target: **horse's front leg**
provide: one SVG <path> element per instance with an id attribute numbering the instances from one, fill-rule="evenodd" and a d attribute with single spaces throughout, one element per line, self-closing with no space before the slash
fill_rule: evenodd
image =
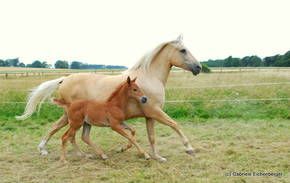
<path id="1" fill-rule="evenodd" d="M 150 144 L 151 150 L 151 156 L 152 158 L 161 162 L 163 162 L 167 161 L 166 158 L 163 157 L 159 155 L 157 150 L 155 146 L 155 133 L 154 126 L 155 122 L 154 119 L 150 118 L 146 118 L 146 121 L 147 133 Z"/>
<path id="2" fill-rule="evenodd" d="M 171 127 L 171 128 L 177 132 L 177 133 L 181 138 L 186 150 L 186 153 L 193 155 L 194 153 L 193 149 L 188 139 L 184 134 L 176 122 L 171 118 L 159 107 L 153 107 L 146 111 L 146 116 L 147 116 L 156 120 L 163 124 L 164 124 Z"/>

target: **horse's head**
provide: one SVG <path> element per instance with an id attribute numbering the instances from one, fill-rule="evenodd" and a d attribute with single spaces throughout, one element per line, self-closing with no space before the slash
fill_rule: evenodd
<path id="1" fill-rule="evenodd" d="M 170 64 L 177 67 L 190 71 L 195 75 L 199 74 L 200 73 L 202 68 L 201 64 L 197 61 L 191 53 L 183 44 L 182 40 L 182 36 L 180 35 L 176 40 L 169 42 L 168 46 L 170 47 L 169 56 Z"/>
<path id="2" fill-rule="evenodd" d="M 128 75 L 127 79 L 127 83 L 126 83 L 128 87 L 128 96 L 137 100 L 138 101 L 139 101 L 144 104 L 147 102 L 147 98 L 136 83 L 137 82 L 135 82 L 137 78 L 135 78 L 132 80 Z"/>

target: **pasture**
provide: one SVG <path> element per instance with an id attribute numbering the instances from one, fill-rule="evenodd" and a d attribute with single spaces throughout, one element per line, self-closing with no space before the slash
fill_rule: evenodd
<path id="1" fill-rule="evenodd" d="M 61 73 L 44 75 L 17 75 L 6 78 L 1 76 L 0 83 L 0 182 L 289 182 L 290 160 L 290 70 L 284 69 L 261 70 L 247 71 L 214 72 L 193 77 L 191 73 L 181 71 L 171 73 L 167 85 L 165 111 L 179 123 L 193 146 L 197 151 L 194 157 L 187 155 L 176 133 L 169 128 L 160 124 L 156 124 L 156 132 L 157 146 L 161 154 L 169 160 L 165 163 L 160 163 L 153 160 L 147 161 L 137 156 L 137 150 L 133 148 L 126 152 L 120 153 L 115 152 L 119 146 L 126 143 L 125 139 L 121 138 L 108 128 L 93 128 L 91 135 L 94 141 L 101 145 L 109 157 L 108 161 L 103 161 L 98 158 L 78 158 L 71 151 L 68 155 L 69 164 L 63 165 L 59 162 L 60 148 L 60 137 L 65 129 L 53 136 L 48 145 L 49 154 L 46 158 L 38 155 L 37 146 L 42 137 L 56 119 L 61 115 L 62 109 L 48 103 L 44 103 L 40 112 L 29 119 L 24 121 L 15 121 L 14 116 L 23 112 L 24 103 L 28 90 L 47 80 L 59 77 Z M 127 122 L 137 130 L 137 139 L 142 147 L 149 151 L 144 119 L 135 119 Z M 282 176 L 224 176 L 230 172 L 254 172 L 262 172 L 282 173 Z M 77 138 L 82 150 L 87 153 L 92 154 L 91 150 Z"/>

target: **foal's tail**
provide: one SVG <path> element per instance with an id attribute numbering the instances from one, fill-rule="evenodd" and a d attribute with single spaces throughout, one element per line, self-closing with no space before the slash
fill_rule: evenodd
<path id="1" fill-rule="evenodd" d="M 16 116 L 16 119 L 19 120 L 24 120 L 28 118 L 33 114 L 37 107 L 38 105 L 38 110 L 40 110 L 41 104 L 55 91 L 65 78 L 66 77 L 62 77 L 60 78 L 44 82 L 34 89 L 32 91 L 29 95 L 27 101 L 27 102 L 24 113 L 20 116 Z"/>

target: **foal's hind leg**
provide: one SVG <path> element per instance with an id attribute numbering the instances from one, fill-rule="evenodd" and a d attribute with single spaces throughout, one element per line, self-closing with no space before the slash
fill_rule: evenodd
<path id="1" fill-rule="evenodd" d="M 74 129 L 70 127 L 65 133 L 62 137 L 62 151 L 61 155 L 60 160 L 61 161 L 65 163 L 66 161 L 66 149 L 67 141 L 75 135 L 75 131 Z"/>
<path id="2" fill-rule="evenodd" d="M 70 140 L 73 146 L 75 152 L 77 156 L 84 156 L 84 154 L 80 149 L 76 142 L 75 135 L 74 135 Z"/>
<path id="3" fill-rule="evenodd" d="M 126 129 L 130 131 L 133 138 L 135 139 L 135 136 L 136 132 L 134 128 L 133 130 L 133 128 L 129 126 L 124 123 L 121 125 L 125 128 L 123 129 Z M 132 147 L 132 143 L 129 141 L 127 145 L 123 146 L 119 149 L 118 148 L 118 152 L 123 152 L 131 148 Z"/>
<path id="4" fill-rule="evenodd" d="M 90 136 L 90 133 L 91 125 L 87 123 L 84 123 L 83 125 L 82 140 L 92 148 L 96 155 L 100 156 L 103 160 L 108 159 L 107 155 L 105 154 L 101 148 L 96 146 L 91 140 L 89 134 Z"/>
<path id="5" fill-rule="evenodd" d="M 41 155 L 47 155 L 48 153 L 48 152 L 45 147 L 47 143 L 51 137 L 52 136 L 63 127 L 67 125 L 68 123 L 68 119 L 66 114 L 63 114 L 53 125 L 51 129 L 49 131 L 47 135 L 43 138 L 38 146 L 38 148 L 40 152 Z"/>

